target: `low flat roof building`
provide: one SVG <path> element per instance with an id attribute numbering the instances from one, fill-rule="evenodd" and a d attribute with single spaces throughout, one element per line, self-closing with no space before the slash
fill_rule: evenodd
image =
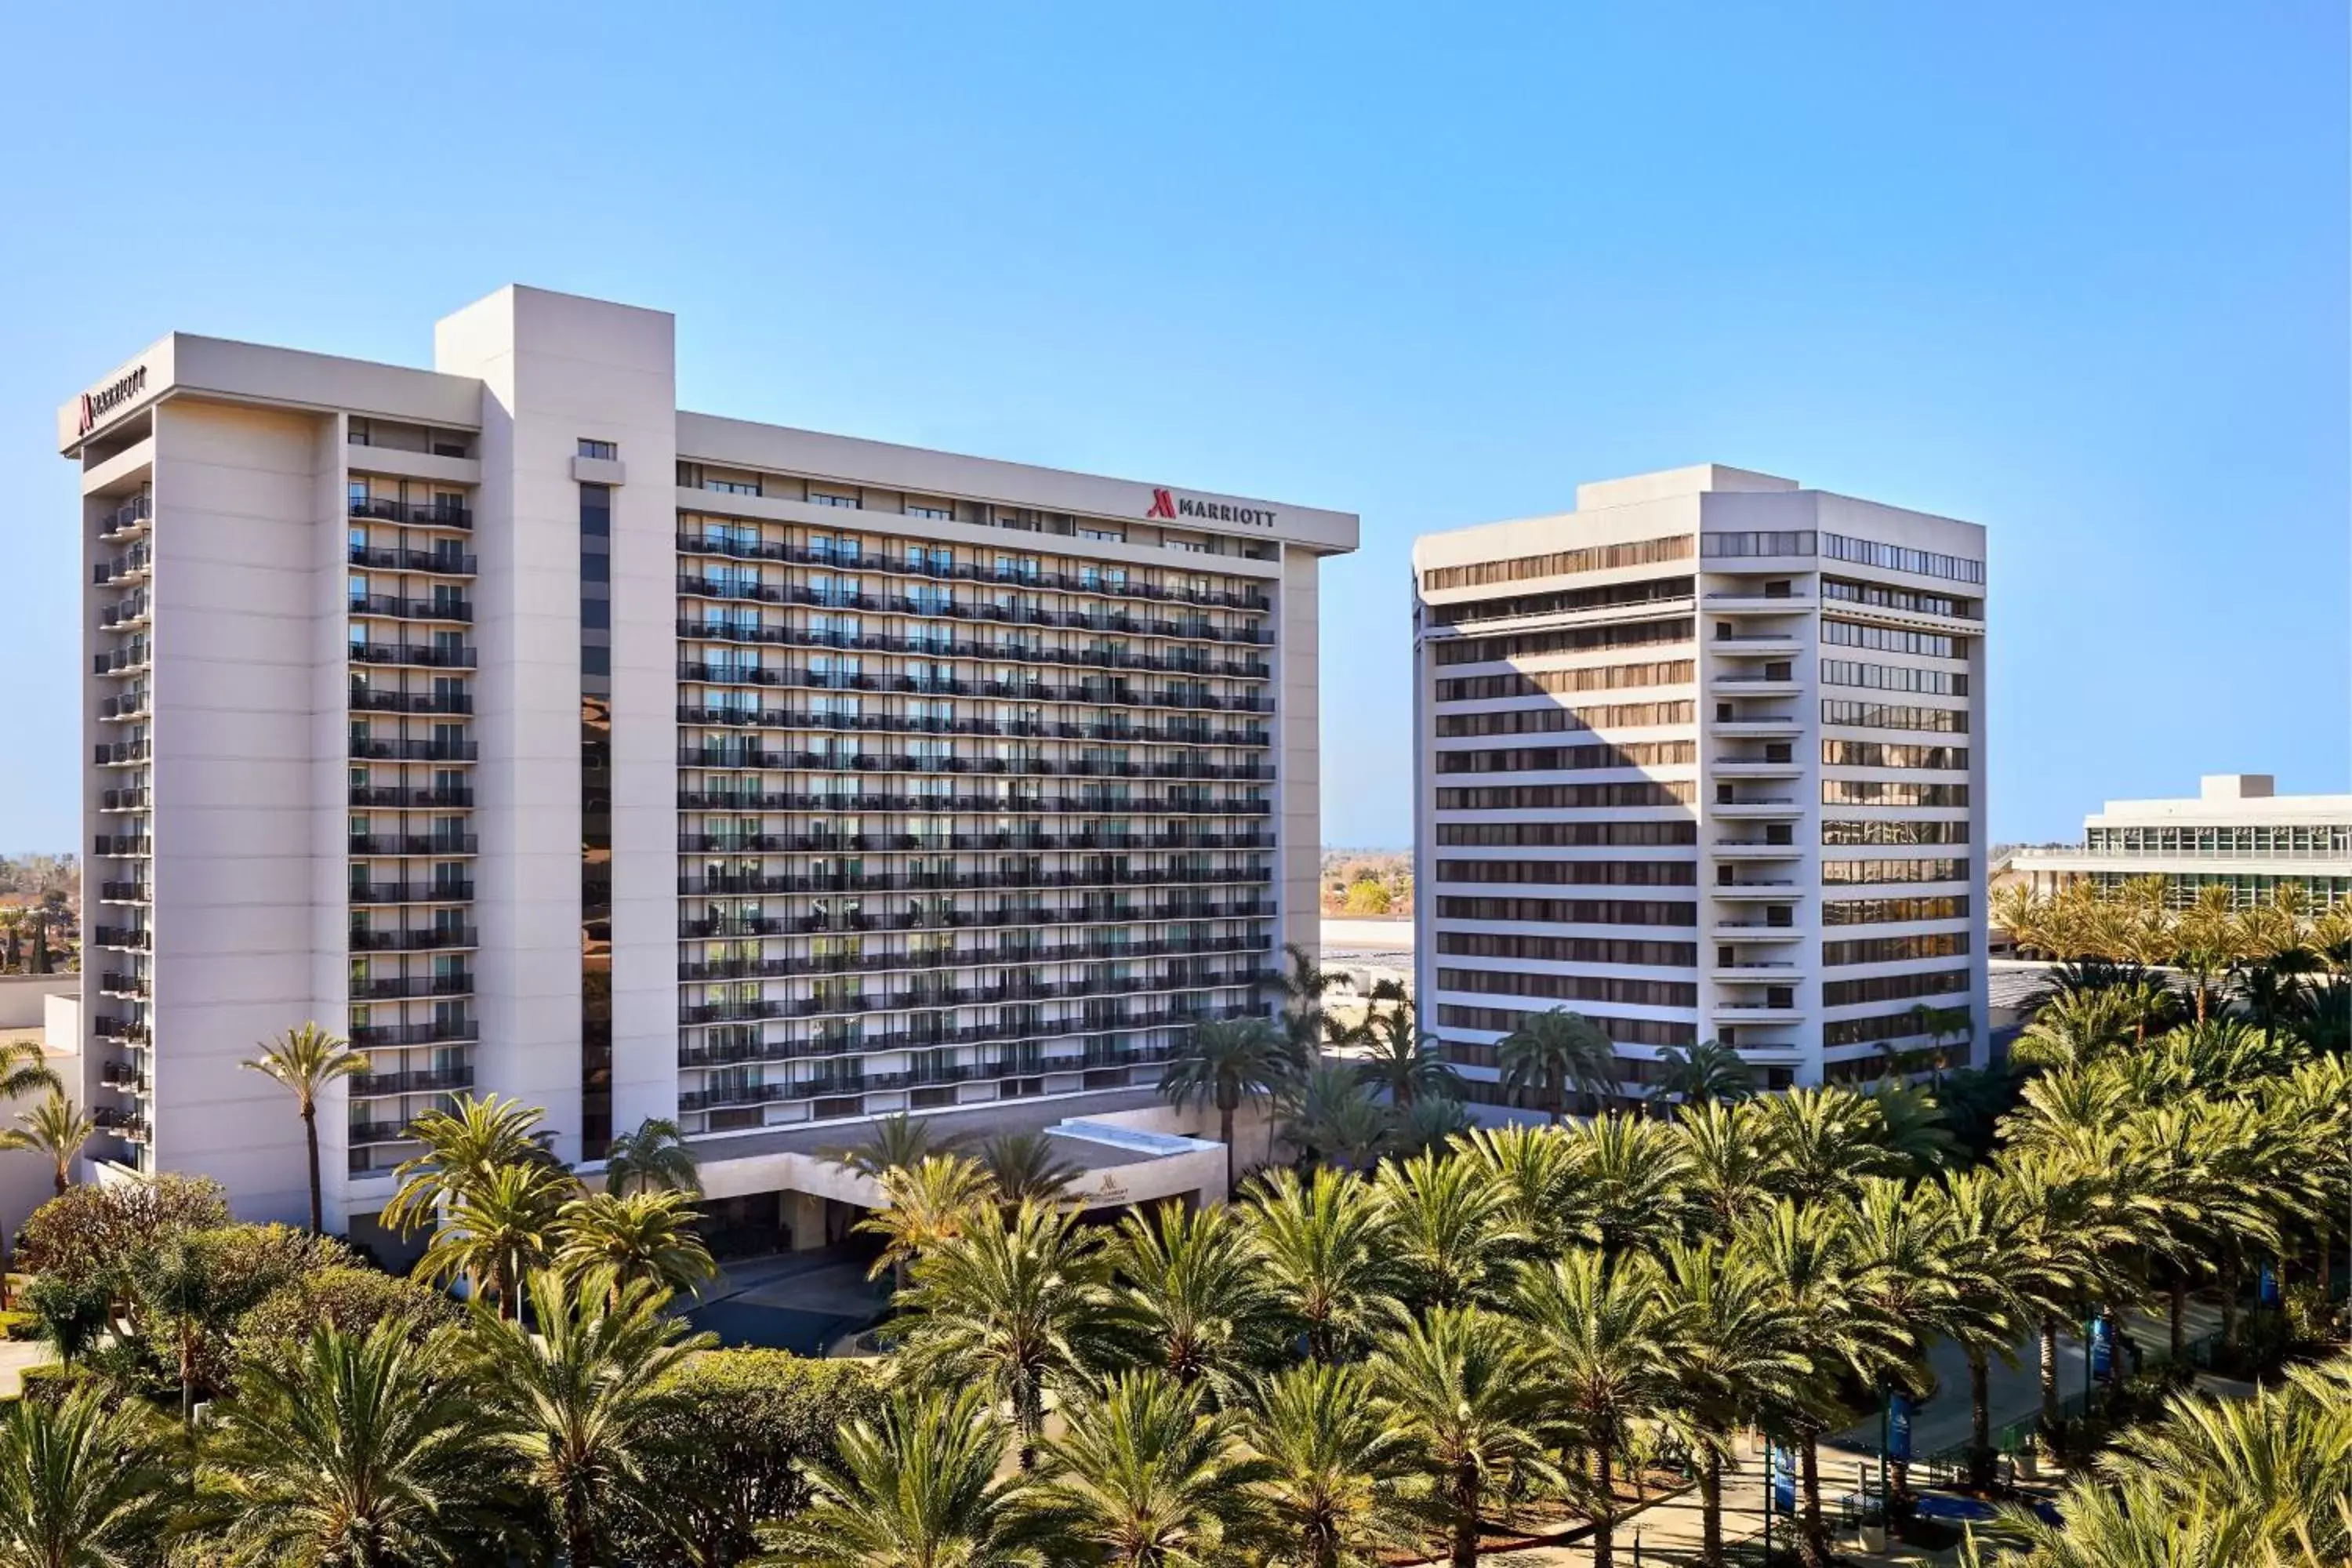
<path id="1" fill-rule="evenodd" d="M 2105 889 L 2149 875 L 2166 879 L 2169 903 L 2185 909 L 2207 885 L 2227 885 L 2241 908 L 2266 902 L 2281 884 L 2301 884 L 2318 909 L 2352 900 L 2352 795 L 2279 795 L 2269 774 L 2221 774 L 2203 777 L 2198 795 L 2181 798 L 2107 801 L 2101 812 L 2085 816 L 2084 843 L 2078 847 L 2018 849 L 2007 868 L 2042 896 L 2069 882 L 2087 880 Z"/>

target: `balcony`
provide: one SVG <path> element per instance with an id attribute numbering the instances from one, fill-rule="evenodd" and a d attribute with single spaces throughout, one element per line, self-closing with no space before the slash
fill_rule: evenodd
<path id="1" fill-rule="evenodd" d="M 404 929 L 352 928 L 349 933 L 349 950 L 352 952 L 408 952 L 471 949 L 478 946 L 478 932 L 469 927 Z"/>
<path id="2" fill-rule="evenodd" d="M 473 616 L 471 602 L 451 597 L 436 596 L 427 600 L 384 595 L 351 595 L 347 603 L 350 615 L 405 619 L 471 623 Z"/>
<path id="3" fill-rule="evenodd" d="M 94 748 L 94 761 L 100 766 L 128 765 L 150 761 L 152 754 L 152 745 L 147 740 L 98 743 Z"/>
<path id="4" fill-rule="evenodd" d="M 369 1002 L 416 998 L 449 997 L 471 994 L 475 978 L 468 973 L 382 978 L 351 982 L 350 992 L 351 1000 Z"/>
<path id="5" fill-rule="evenodd" d="M 446 647 L 395 643 L 354 643 L 348 646 L 351 660 L 372 665 L 436 668 L 474 668 L 478 660 L 476 650 L 469 647 Z"/>
<path id="6" fill-rule="evenodd" d="M 113 858 L 139 858 L 152 856 L 152 838 L 143 834 L 101 834 L 94 837 L 93 852 L 95 856 Z"/>
<path id="7" fill-rule="evenodd" d="M 1711 720 L 1706 726 L 1711 734 L 1725 740 L 1744 739 L 1780 739 L 1798 736 L 1803 732 L 1803 721 L 1793 715 L 1763 715 L 1730 720 Z"/>
<path id="8" fill-rule="evenodd" d="M 478 1039 L 478 1025 L 470 1018 L 408 1024 L 366 1026 L 352 1029 L 350 1044 L 357 1048 L 371 1049 L 428 1045 L 471 1043 Z"/>
<path id="9" fill-rule="evenodd" d="M 961 581 L 1026 589 L 1042 589 L 1262 612 L 1272 609 L 1271 596 L 1262 591 L 1174 588 L 1107 576 L 1101 573 L 1002 572 L 988 564 L 919 563 L 886 555 L 819 551 L 777 542 L 681 533 L 676 539 L 680 554 L 809 565 L 887 577 L 909 577 L 941 582 Z"/>
<path id="10" fill-rule="evenodd" d="M 152 931 L 142 928 L 98 926 L 93 928 L 91 939 L 94 945 L 101 948 L 129 951 L 149 951 L 152 947 Z"/>
<path id="11" fill-rule="evenodd" d="M 1709 804 L 1703 808 L 1708 816 L 1722 820 L 1788 820 L 1801 816 L 1806 808 L 1791 797 L 1772 796 Z"/>
<path id="12" fill-rule="evenodd" d="M 118 721 L 148 717 L 151 713 L 151 695 L 142 689 L 103 699 L 99 705 L 98 717 L 101 721 Z"/>
<path id="13" fill-rule="evenodd" d="M 105 880 L 100 884 L 101 902 L 143 904 L 152 901 L 152 885 L 143 880 Z"/>
<path id="14" fill-rule="evenodd" d="M 143 579 L 150 572 L 152 565 L 152 549 L 142 542 L 132 549 L 108 561 L 96 563 L 92 569 L 94 585 L 103 586 L 110 584 Z"/>
<path id="15" fill-rule="evenodd" d="M 152 647 L 144 637 L 135 639 L 124 647 L 93 656 L 93 674 L 106 676 L 142 671 L 150 666 L 152 658 Z"/>
<path id="16" fill-rule="evenodd" d="M 386 498 L 355 497 L 349 500 L 348 514 L 353 518 L 404 523 L 408 525 L 468 531 L 472 523 L 471 510 L 460 505 L 437 501 L 406 503 Z"/>
<path id="17" fill-rule="evenodd" d="M 350 1095 L 362 1097 L 452 1091 L 471 1089 L 476 1078 L 471 1066 L 452 1068 L 361 1073 L 348 1079 Z"/>
<path id="18" fill-rule="evenodd" d="M 1806 613 L 1816 607 L 1817 602 L 1811 595 L 1792 594 L 1775 595 L 1759 592 L 1710 592 L 1704 595 L 1703 605 L 1707 614 L 1781 616 Z"/>
<path id="19" fill-rule="evenodd" d="M 100 1106 L 89 1112 L 91 1121 L 98 1129 L 134 1143 L 145 1143 L 152 1139 L 152 1126 L 146 1118 L 134 1111 Z"/>
<path id="20" fill-rule="evenodd" d="M 440 693 L 425 691 L 404 692 L 354 687 L 349 692 L 349 708 L 358 711 L 425 715 L 471 715 L 474 707 L 469 694 L 464 692 Z"/>
<path id="21" fill-rule="evenodd" d="M 106 542 L 113 542 L 143 531 L 152 513 L 152 495 L 142 494 L 100 516 L 96 521 L 99 537 Z"/>
<path id="22" fill-rule="evenodd" d="M 477 557 L 449 552 L 351 545 L 348 552 L 350 565 L 375 570 L 459 576 L 474 576 L 477 573 Z"/>
<path id="23" fill-rule="evenodd" d="M 347 1141 L 352 1149 L 352 1175 L 365 1174 L 371 1168 L 360 1152 L 363 1147 L 403 1142 L 409 1138 L 412 1122 L 408 1120 L 349 1122 L 346 1131 Z"/>
<path id="24" fill-rule="evenodd" d="M 152 603 L 147 594 L 142 590 L 111 605 L 101 606 L 99 615 L 99 623 L 101 629 L 112 629 L 144 626 L 152 617 Z"/>
<path id="25" fill-rule="evenodd" d="M 349 902 L 359 905 L 415 904 L 444 904 L 470 901 L 475 895 L 472 882 L 354 882 L 349 888 Z"/>
<path id="26" fill-rule="evenodd" d="M 150 984 L 144 976 L 121 972 L 104 972 L 100 974 L 100 989 L 103 994 L 145 999 L 152 994 Z"/>
<path id="27" fill-rule="evenodd" d="M 677 635 L 686 640 L 899 653 L 926 658 L 1014 662 L 1025 665 L 1048 664 L 1264 680 L 1271 678 L 1271 667 L 1263 661 L 1150 656 L 1050 647 L 1020 639 L 994 642 L 817 631 L 805 626 L 781 626 L 716 619 L 704 622 L 678 620 Z"/>
<path id="28" fill-rule="evenodd" d="M 432 786 L 354 786 L 349 790 L 349 804 L 358 807 L 431 809 L 466 808 L 474 805 L 474 792 L 469 788 L 442 788 Z"/>
<path id="29" fill-rule="evenodd" d="M 92 1020 L 92 1031 L 100 1037 L 133 1046 L 144 1047 L 152 1041 L 152 1032 L 147 1025 L 136 1020 L 101 1016 Z"/>
<path id="30" fill-rule="evenodd" d="M 149 810 L 152 805 L 152 793 L 147 787 L 107 789 L 100 794 L 99 807 L 101 812 L 137 812 Z"/>
<path id="31" fill-rule="evenodd" d="M 478 840 L 477 835 L 436 833 L 422 835 L 377 834 L 351 836 L 347 840 L 349 855 L 359 857 L 468 857 L 477 853 Z"/>
<path id="32" fill-rule="evenodd" d="M 1712 847 L 1715 858 L 1720 860 L 1746 861 L 1795 859 L 1801 858 L 1802 848 L 1788 839 L 1778 840 L 1740 838 L 1716 840 Z"/>
<path id="33" fill-rule="evenodd" d="M 100 1081 L 107 1087 L 119 1092 L 141 1094 L 152 1092 L 152 1081 L 137 1064 L 122 1061 L 110 1060 L 100 1064 Z"/>
<path id="34" fill-rule="evenodd" d="M 1708 929 L 1709 939 L 1720 942 L 1763 944 L 1783 944 L 1801 940 L 1801 934 L 1791 922 L 1753 921 L 1715 921 Z"/>
<path id="35" fill-rule="evenodd" d="M 472 741 L 445 741 L 352 736 L 349 741 L 349 755 L 355 760 L 425 762 L 433 763 L 470 763 L 478 760 L 478 743 Z"/>

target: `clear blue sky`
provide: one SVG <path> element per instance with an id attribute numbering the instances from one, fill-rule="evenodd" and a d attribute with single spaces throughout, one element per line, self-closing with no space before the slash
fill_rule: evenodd
<path id="1" fill-rule="evenodd" d="M 1567 507 L 1578 480 L 1714 459 L 1989 524 L 1992 543 L 1991 826 L 1996 837 L 2068 837 L 2103 797 L 2189 792 L 2200 771 L 2274 770 L 2284 789 L 2347 787 L 2347 37 L 2340 4 L 1753 6 L 581 6 L 481 23 L 493 7 L 15 6 L 0 44 L 0 521 L 16 605 L 0 703 L 0 847 L 62 848 L 77 840 L 74 478 L 50 450 L 53 408 L 103 370 L 173 328 L 424 364 L 434 318 L 512 279 L 675 310 L 684 401 L 729 414 L 1361 511 L 1364 548 L 1325 575 L 1325 826 L 1336 845 L 1408 841 L 1407 546 L 1416 531 Z"/>

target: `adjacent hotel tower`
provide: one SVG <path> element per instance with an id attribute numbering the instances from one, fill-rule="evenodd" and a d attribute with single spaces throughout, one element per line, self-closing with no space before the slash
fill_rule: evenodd
<path id="1" fill-rule="evenodd" d="M 1979 526 L 1801 488 L 1791 480 L 1712 465 L 1580 486 L 1575 512 L 1430 534 L 1414 545 L 1418 990 L 1423 1016 L 1485 1101 L 1500 1102 L 1496 1044 L 1530 1014 L 1564 1006 L 1600 1023 L 1617 1045 L 1624 1092 L 1642 1095 L 1663 1049 L 1712 1038 L 1736 1047 L 1771 1087 L 1874 1078 L 1892 1053 L 1978 1054 L 1986 1015 L 1982 921 L 1984 533 Z M 1970 1011 L 1969 1037 L 1930 1037 L 1915 1007 Z"/>
<path id="2" fill-rule="evenodd" d="M 698 1147 L 714 1195 L 788 1186 L 814 1138 L 850 1143 L 872 1116 L 1066 1099 L 1069 1112 L 1133 1103 L 1192 1024 L 1271 1010 L 1260 978 L 1317 921 L 1317 574 L 1320 557 L 1355 547 L 1356 517 L 679 412 L 668 314 L 511 287 L 439 322 L 431 372 L 174 333 L 60 411 L 59 448 L 80 466 L 87 595 L 88 1070 L 109 1165 L 217 1175 L 246 1214 L 296 1217 L 307 1203 L 300 1128 L 282 1090 L 237 1064 L 286 1026 L 313 1017 L 368 1050 L 373 1070 L 331 1090 L 320 1118 L 330 1213 L 357 1222 L 382 1205 L 416 1114 L 468 1089 L 545 1107 L 560 1154 L 594 1161 L 615 1131 L 674 1116 Z"/>

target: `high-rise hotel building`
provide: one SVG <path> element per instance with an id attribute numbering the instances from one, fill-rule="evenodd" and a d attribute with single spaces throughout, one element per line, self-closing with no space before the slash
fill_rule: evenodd
<path id="1" fill-rule="evenodd" d="M 1624 1093 L 1643 1095 L 1664 1049 L 1713 1038 L 1736 1047 L 1771 1087 L 1875 1077 L 1891 1053 L 1974 1054 L 1986 1025 L 1982 889 L 1985 540 L 1979 526 L 1801 488 L 1790 480 L 1710 465 L 1579 487 L 1576 511 L 1427 535 L 1414 546 L 1418 986 L 1423 1016 L 1484 1100 L 1498 1103 L 1497 1044 L 1531 1014 L 1563 1006 L 1600 1023 L 1617 1047 Z M 1914 1009 L 1923 1005 L 1952 1017 L 1969 1008 L 1973 1039 L 1933 1038 Z"/>
<path id="2" fill-rule="evenodd" d="M 86 590 L 88 1075 L 109 1164 L 216 1175 L 246 1214 L 297 1215 L 308 1192 L 299 1125 L 279 1089 L 237 1064 L 286 1026 L 313 1017 L 368 1051 L 369 1073 L 331 1089 L 320 1117 L 330 1212 L 354 1221 L 382 1206 L 413 1117 L 466 1089 L 543 1106 L 560 1154 L 593 1161 L 615 1130 L 674 1116 L 712 1173 L 778 1132 L 884 1115 L 1132 1091 L 1194 1023 L 1271 1010 L 1260 977 L 1317 920 L 1317 567 L 1357 542 L 1355 516 L 680 412 L 668 314 L 511 287 L 437 323 L 432 371 L 180 334 L 165 337 L 60 411 L 59 448 L 80 466 Z"/>

